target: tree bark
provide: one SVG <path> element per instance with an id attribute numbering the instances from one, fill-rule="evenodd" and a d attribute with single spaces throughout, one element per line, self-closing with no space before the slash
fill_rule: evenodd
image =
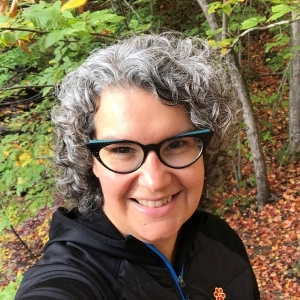
<path id="1" fill-rule="evenodd" d="M 293 56 L 291 62 L 290 82 L 289 103 L 289 144 L 291 153 L 293 157 L 300 152 L 300 83 L 300 49 L 299 51 L 300 43 L 300 21 L 297 21 L 291 24 L 291 43 Z"/>
<path id="2" fill-rule="evenodd" d="M 221 23 L 218 17 L 213 15 L 216 15 L 214 14 L 209 14 L 208 11 L 209 0 L 197 0 L 197 1 L 201 8 L 204 14 L 207 21 L 208 21 L 209 25 L 213 31 L 215 31 L 221 27 Z M 221 36 L 220 34 L 216 36 L 217 41 L 218 40 L 222 37 Z"/>
<path id="3" fill-rule="evenodd" d="M 270 187 L 267 175 L 266 166 L 261 144 L 259 137 L 257 123 L 253 109 L 247 86 L 241 72 L 240 66 L 238 65 L 236 52 L 230 51 L 226 57 L 232 82 L 238 92 L 239 98 L 242 103 L 243 111 L 243 115 L 244 121 L 248 129 L 247 134 L 251 150 L 253 161 L 256 180 L 257 188 L 257 193 L 256 197 L 257 203 L 257 207 L 260 211 L 265 203 L 271 200 L 271 196 Z"/>
<path id="4" fill-rule="evenodd" d="M 244 121 L 248 128 L 247 133 L 253 159 L 257 188 L 256 205 L 259 210 L 261 210 L 264 204 L 272 199 L 266 168 L 264 157 L 259 137 L 257 123 L 254 113 L 250 97 L 246 83 L 242 75 L 241 69 L 237 59 L 237 56 L 233 49 L 226 54 L 226 60 L 231 78 L 232 82 L 238 93 L 239 98 L 242 104 Z M 216 13 L 208 14 L 208 7 L 209 1 L 205 0 L 197 0 L 206 17 L 211 29 L 216 30 L 220 27 L 221 23 L 217 14 Z M 220 34 L 215 38 L 220 40 Z M 224 35 L 224 25 L 222 31 Z"/>

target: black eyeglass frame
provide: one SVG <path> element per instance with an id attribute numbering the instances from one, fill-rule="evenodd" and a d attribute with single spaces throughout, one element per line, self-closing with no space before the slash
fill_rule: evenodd
<path id="1" fill-rule="evenodd" d="M 94 157 L 106 168 L 111 171 L 115 173 L 122 174 L 126 174 L 131 173 L 135 171 L 141 167 L 144 163 L 146 159 L 149 152 L 154 151 L 161 162 L 165 165 L 171 168 L 176 169 L 180 169 L 185 168 L 193 164 L 202 156 L 203 152 L 208 145 L 212 137 L 214 132 L 209 129 L 204 129 L 200 130 L 196 130 L 171 137 L 157 144 L 144 145 L 140 143 L 134 141 L 128 140 L 92 140 L 86 145 Z M 139 165 L 134 169 L 130 171 L 123 172 L 114 170 L 107 166 L 101 159 L 99 153 L 101 149 L 109 145 L 118 144 L 122 144 L 131 143 L 140 146 L 143 151 L 144 155 L 143 159 Z M 201 151 L 196 159 L 190 163 L 186 165 L 178 167 L 171 166 L 162 159 L 160 155 L 160 149 L 163 144 L 171 140 L 175 140 L 182 137 L 196 137 L 201 139 L 203 146 Z"/>

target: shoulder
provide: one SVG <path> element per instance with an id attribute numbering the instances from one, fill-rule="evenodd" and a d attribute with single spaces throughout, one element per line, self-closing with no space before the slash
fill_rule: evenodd
<path id="1" fill-rule="evenodd" d="M 26 272 L 15 299 L 18 300 L 28 299 L 35 300 L 41 299 L 82 300 L 108 300 L 115 299 L 106 281 L 98 271 L 94 261 L 92 261 L 87 249 L 94 249 L 95 242 L 89 229 L 76 220 L 79 216 L 74 213 L 61 209 L 54 213 L 51 224 L 50 231 L 50 239 L 45 248 L 43 257 L 32 267 Z"/>
<path id="2" fill-rule="evenodd" d="M 227 222 L 217 216 L 207 212 L 201 211 L 197 211 L 193 216 L 194 219 L 197 219 L 198 227 L 198 232 L 202 234 L 210 241 L 222 244 L 222 246 L 235 253 L 240 256 L 247 261 L 249 261 L 244 245 L 241 239 L 234 229 L 232 229 Z"/>
<path id="3" fill-rule="evenodd" d="M 214 286 L 223 288 L 225 294 L 233 299 L 260 299 L 256 280 L 245 248 L 242 241 L 238 235 L 225 221 L 214 215 L 203 211 L 197 211 L 192 217 L 190 224 L 188 225 L 190 230 L 195 230 L 194 237 L 188 252 L 185 267 L 185 276 L 186 280 L 195 291 L 200 290 L 199 286 L 203 285 L 203 289 L 211 295 L 215 292 L 210 289 Z"/>

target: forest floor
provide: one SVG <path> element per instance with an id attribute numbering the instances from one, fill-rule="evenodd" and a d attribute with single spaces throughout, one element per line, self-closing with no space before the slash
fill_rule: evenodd
<path id="1" fill-rule="evenodd" d="M 282 75 L 275 75 L 264 63 L 264 50 L 260 45 L 265 43 L 266 34 L 262 33 L 252 39 L 252 46 L 250 46 L 251 70 L 246 69 L 247 57 L 243 57 L 243 65 L 251 78 L 250 85 L 252 94 L 258 99 L 255 103 L 255 111 L 259 124 L 272 193 L 277 197 L 278 201 L 266 204 L 261 211 L 255 210 L 255 196 L 257 191 L 254 182 L 253 164 L 249 159 L 249 150 L 242 146 L 242 178 L 238 190 L 234 177 L 229 177 L 226 184 L 218 194 L 216 198 L 216 213 L 226 220 L 238 233 L 243 240 L 257 278 L 262 300 L 285 299 L 289 300 L 300 299 L 300 159 L 291 161 L 287 152 L 288 140 L 288 93 L 283 94 L 283 98 L 270 99 L 272 94 L 279 95 L 279 87 L 283 86 L 282 81 Z M 23 272 L 41 256 L 43 246 L 47 240 L 49 225 L 53 211 L 62 203 L 61 199 L 57 199 L 53 208 L 42 208 L 37 216 L 20 225 L 16 226 L 15 230 L 33 254 L 28 251 L 12 231 L 8 231 L 0 236 L 0 268 L 6 272 L 0 278 L 0 288 L 4 287 L 11 281 L 15 280 L 17 272 Z M 245 132 L 241 132 L 241 139 L 245 139 Z"/>

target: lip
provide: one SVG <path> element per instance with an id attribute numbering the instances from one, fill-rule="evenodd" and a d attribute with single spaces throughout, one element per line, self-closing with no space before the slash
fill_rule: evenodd
<path id="1" fill-rule="evenodd" d="M 130 200 L 133 206 L 142 214 L 148 217 L 153 218 L 160 218 L 165 216 L 169 214 L 176 202 L 179 193 L 175 193 L 177 194 L 172 195 L 171 200 L 169 201 L 165 204 L 159 207 L 152 207 L 141 205 L 140 203 L 136 202 L 132 199 Z M 155 201 L 159 201 L 170 197 L 166 197 Z"/>

